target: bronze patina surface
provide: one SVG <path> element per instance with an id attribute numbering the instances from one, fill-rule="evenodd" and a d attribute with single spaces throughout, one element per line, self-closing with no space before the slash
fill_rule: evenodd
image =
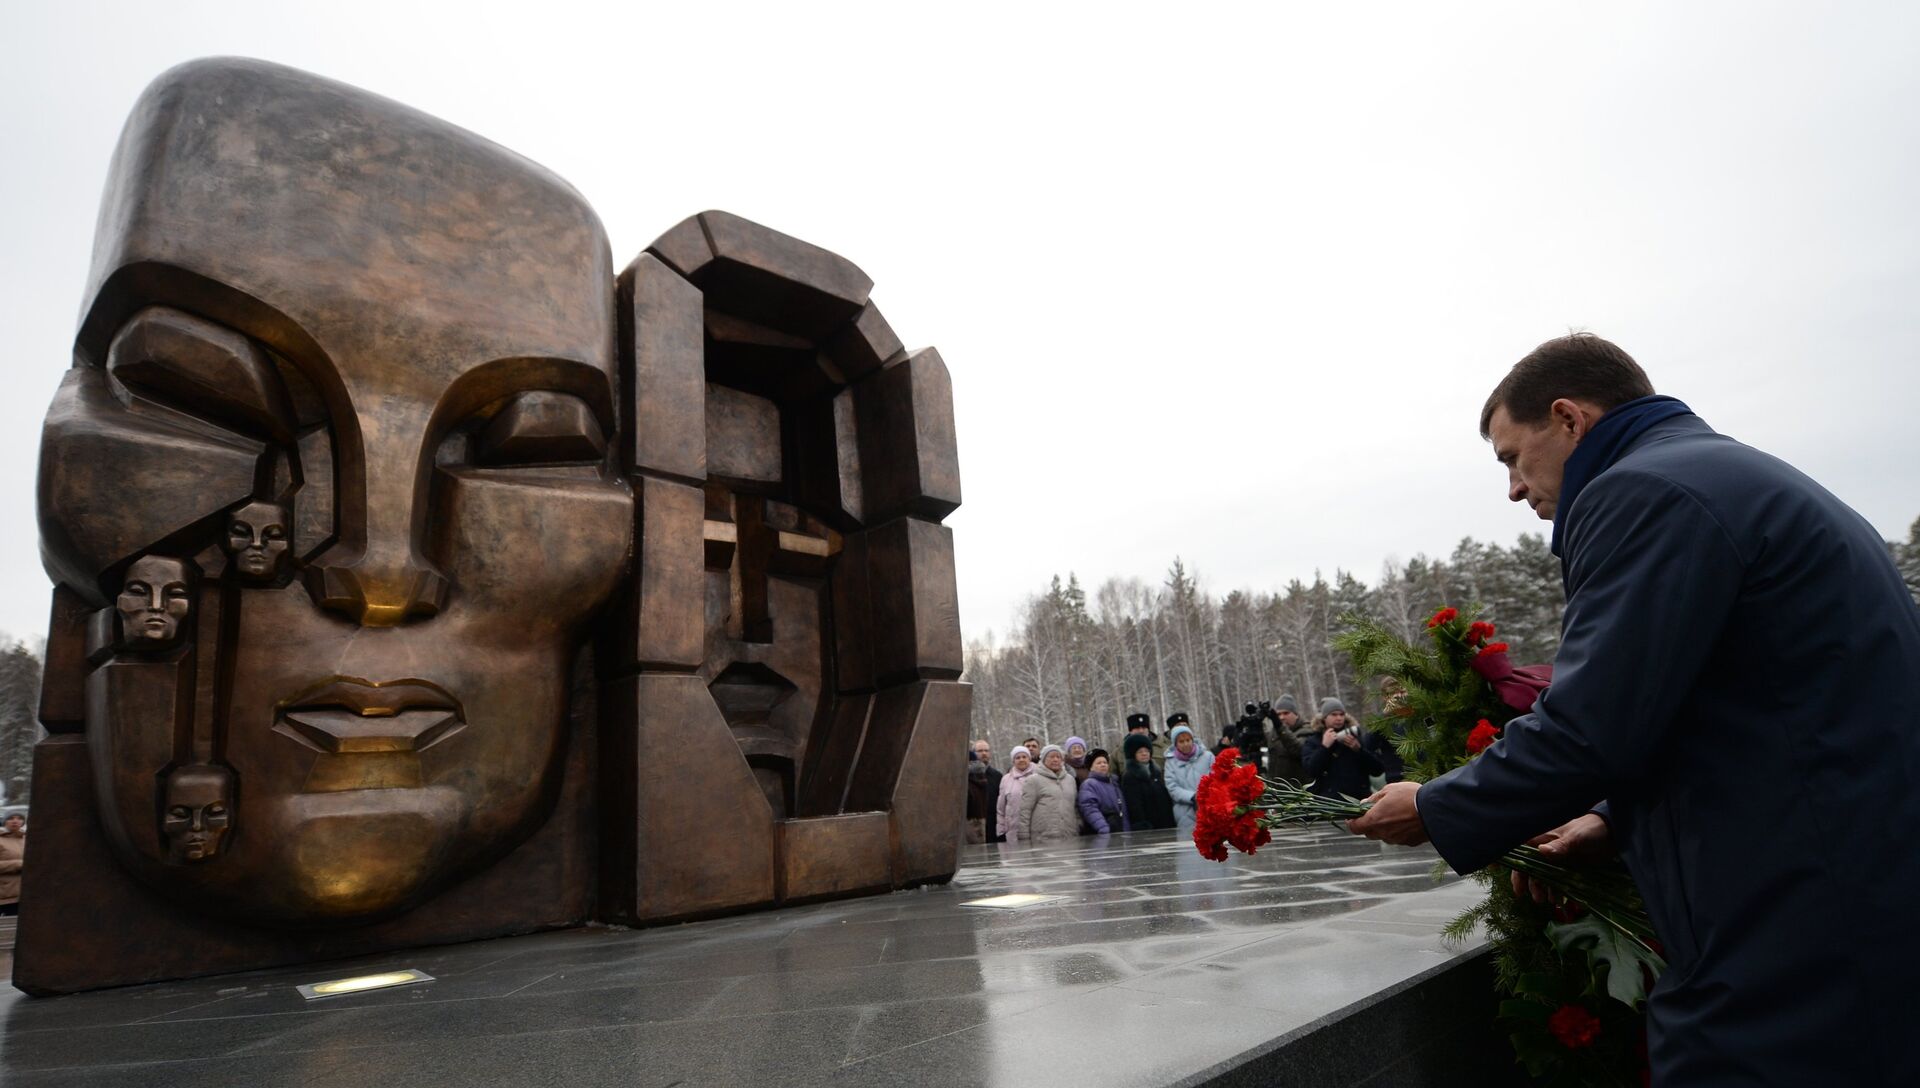
<path id="1" fill-rule="evenodd" d="M 949 379 L 937 353 L 907 353 L 868 299 L 869 279 L 843 258 L 734 216 L 710 211 L 676 226 L 616 279 L 601 224 L 577 192 L 542 168 L 466 131 L 354 88 L 264 62 L 216 58 L 169 70 L 136 103 L 110 167 L 74 361 L 46 419 L 38 485 L 43 556 L 55 586 L 41 714 L 51 734 L 36 754 L 36 861 L 27 869 L 14 977 L 29 992 L 62 992 L 606 920 L 643 923 L 947 879 L 957 864 L 966 722 L 950 533 L 938 522 L 960 502 Z"/>

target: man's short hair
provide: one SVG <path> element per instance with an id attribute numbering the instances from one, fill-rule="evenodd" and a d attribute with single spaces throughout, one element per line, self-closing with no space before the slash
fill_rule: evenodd
<path id="1" fill-rule="evenodd" d="M 1513 366 L 1486 401 L 1479 420 L 1482 438 L 1490 437 L 1491 420 L 1496 409 L 1504 406 L 1514 423 L 1530 425 L 1546 421 L 1553 401 L 1563 398 L 1589 402 L 1605 411 L 1655 392 L 1645 372 L 1622 348 L 1592 333 L 1578 332 L 1542 343 Z"/>

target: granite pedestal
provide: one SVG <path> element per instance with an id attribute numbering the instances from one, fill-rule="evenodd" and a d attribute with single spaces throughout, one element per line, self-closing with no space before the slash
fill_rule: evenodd
<path id="1" fill-rule="evenodd" d="M 1431 852 L 1386 847 L 1329 829 L 1287 831 L 1258 855 L 1212 864 L 1175 832 L 1138 833 L 1044 847 L 969 846 L 956 879 L 941 887 L 647 930 L 588 928 L 341 962 L 46 999 L 0 997 L 0 1081 L 25 1088 L 122 1085 L 270 1086 L 463 1085 L 1097 1085 L 1107 1088 L 1177 1084 L 1438 1084 L 1505 1079 L 1512 1061 L 1491 1031 L 1484 949 L 1442 945 L 1439 929 L 1479 894 L 1473 884 L 1434 881 Z M 296 985 L 410 966 L 434 977 L 428 984 L 314 1001 L 301 998 Z M 1024 910 L 966 906 L 970 901 L 1016 892 L 1062 897 Z"/>

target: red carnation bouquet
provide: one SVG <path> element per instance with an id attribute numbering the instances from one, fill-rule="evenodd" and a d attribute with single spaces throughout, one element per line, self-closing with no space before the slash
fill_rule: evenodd
<path id="1" fill-rule="evenodd" d="M 1500 1014 L 1520 1061 L 1537 1077 L 1568 1084 L 1628 1082 L 1645 1061 L 1630 1045 L 1642 1029 L 1640 1005 L 1666 963 L 1643 904 L 1623 865 L 1565 867 L 1522 845 L 1477 876 L 1489 894 L 1448 926 L 1447 936 L 1461 940 L 1483 924 L 1496 953 Z M 1342 617 L 1349 629 L 1334 646 L 1348 654 L 1361 678 L 1382 677 L 1388 708 L 1368 724 L 1395 746 L 1411 781 L 1428 781 L 1498 748 L 1512 719 L 1529 710 L 1552 681 L 1549 666 L 1516 666 L 1494 624 L 1446 606 L 1427 619 L 1421 638 L 1409 643 L 1383 625 L 1360 616 Z M 1317 795 L 1291 782 L 1261 779 L 1257 766 L 1240 762 L 1237 749 L 1224 749 L 1198 787 L 1195 845 L 1206 858 L 1224 862 L 1232 850 L 1253 854 L 1284 824 L 1344 821 L 1367 811 L 1362 800 Z M 1541 904 L 1512 890 L 1509 873 L 1519 873 L 1553 890 L 1552 903 Z"/>

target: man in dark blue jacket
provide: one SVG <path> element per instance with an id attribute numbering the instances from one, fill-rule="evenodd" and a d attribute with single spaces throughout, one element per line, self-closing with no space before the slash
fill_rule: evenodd
<path id="1" fill-rule="evenodd" d="M 1911 839 L 1920 822 L 1920 614 L 1873 527 L 1826 490 L 1787 464 L 1716 433 L 1676 399 L 1657 396 L 1633 359 L 1609 342 L 1583 334 L 1546 342 L 1519 363 L 1488 399 L 1480 427 L 1509 471 L 1511 496 L 1551 521 L 1568 597 L 1552 686 L 1475 762 L 1424 785 L 1394 784 L 1379 792 L 1355 832 L 1406 845 L 1429 840 L 1458 872 L 1480 870 L 1509 848 L 1543 835 L 1543 851 L 1576 859 L 1618 847 L 1642 891 L 1670 961 L 1647 1006 L 1656 1085 L 1912 1084 L 1908 1050 L 1920 947 L 1910 915 L 1920 899 L 1920 854 Z"/>

